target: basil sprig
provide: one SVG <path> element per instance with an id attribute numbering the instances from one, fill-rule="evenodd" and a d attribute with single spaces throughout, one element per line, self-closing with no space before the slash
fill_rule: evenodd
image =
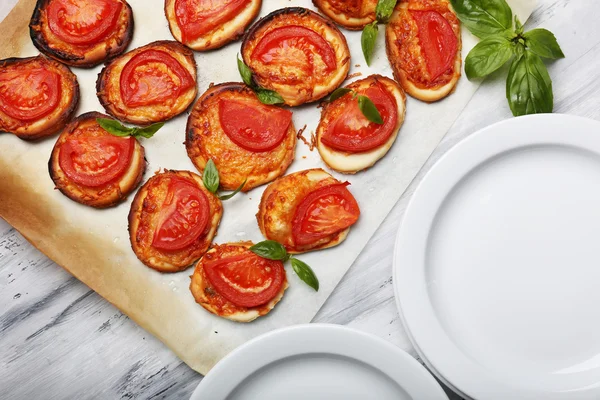
<path id="1" fill-rule="evenodd" d="M 360 95 L 351 89 L 347 88 L 338 88 L 329 96 L 329 101 L 332 102 L 346 95 L 347 94 L 351 93 L 353 98 L 357 98 L 359 108 L 363 115 L 370 121 L 380 125 L 384 122 L 382 117 L 380 113 L 374 103 L 366 96 Z"/>
<path id="2" fill-rule="evenodd" d="M 247 179 L 244 180 L 241 185 L 232 192 L 228 194 L 224 195 L 218 195 L 217 193 L 219 188 L 220 182 L 219 174 L 216 166 L 212 159 L 209 159 L 205 166 L 202 176 L 203 183 L 206 189 L 210 192 L 216 195 L 220 200 L 224 201 L 230 199 L 242 190 L 247 181 Z"/>
<path id="3" fill-rule="evenodd" d="M 258 99 L 264 104 L 271 105 L 284 103 L 284 100 L 281 95 L 274 91 L 260 87 L 255 83 L 252 76 L 252 72 L 248 66 L 238 57 L 237 60 L 238 70 L 240 74 L 244 83 L 250 87 L 257 95 Z"/>
<path id="4" fill-rule="evenodd" d="M 146 127 L 128 127 L 123 125 L 118 121 L 113 119 L 103 118 L 97 118 L 96 120 L 99 125 L 105 130 L 109 133 L 115 136 L 121 137 L 125 137 L 132 136 L 137 138 L 141 137 L 146 138 L 151 138 L 158 130 L 164 126 L 164 122 L 156 123 Z"/>
<path id="5" fill-rule="evenodd" d="M 378 34 L 378 23 L 386 24 L 392 15 L 397 2 L 397 0 L 379 0 L 376 7 L 376 20 L 364 27 L 361 36 L 361 46 L 366 63 L 370 66 L 375 47 Z"/>
<path id="6" fill-rule="evenodd" d="M 499 69 L 511 59 L 506 85 L 506 96 L 511 110 L 514 116 L 538 113 L 550 113 L 553 109 L 553 99 L 552 82 L 542 58 L 556 59 L 565 57 L 554 35 L 546 29 L 536 29 L 525 32 L 522 24 L 512 12 L 505 0 L 450 0 L 453 7 L 462 23 L 475 35 L 482 39 L 469 53 L 465 60 L 465 71 L 468 79 L 484 77 Z"/>
<path id="7" fill-rule="evenodd" d="M 251 251 L 261 257 L 272 260 L 276 260 L 284 262 L 290 260 L 293 269 L 301 280 L 316 291 L 319 291 L 319 282 L 313 270 L 305 263 L 289 254 L 283 245 L 273 240 L 266 240 L 250 246 L 250 251 Z"/>

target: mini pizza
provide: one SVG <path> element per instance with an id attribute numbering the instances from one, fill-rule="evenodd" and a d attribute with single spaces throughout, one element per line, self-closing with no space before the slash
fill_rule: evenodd
<path id="1" fill-rule="evenodd" d="M 165 12 L 172 35 L 178 41 L 194 50 L 201 51 L 219 48 L 232 41 L 242 36 L 246 28 L 258 14 L 263 0 L 224 0 L 215 2 L 206 0 L 165 0 Z"/>
<path id="2" fill-rule="evenodd" d="M 261 103 L 254 92 L 242 83 L 224 83 L 210 88 L 202 95 L 195 105 L 188 119 L 186 141 L 187 152 L 195 166 L 202 172 L 208 160 L 212 159 L 219 171 L 221 187 L 226 190 L 234 190 L 246 180 L 243 191 L 248 191 L 253 188 L 273 180 L 284 173 L 293 160 L 296 143 L 296 133 L 292 120 L 292 112 L 278 107 Z"/>
<path id="3" fill-rule="evenodd" d="M 285 246 L 289 253 L 299 253 L 336 246 L 345 240 L 351 226 L 358 221 L 360 213 L 359 207 L 354 197 L 347 189 L 349 182 L 340 182 L 321 169 L 312 169 L 294 173 L 278 179 L 268 186 L 262 196 L 257 217 L 259 228 L 266 239 L 277 241 Z"/>
<path id="4" fill-rule="evenodd" d="M 143 146 L 133 137 L 120 137 L 114 136 L 103 129 L 97 122 L 97 118 L 109 118 L 105 114 L 90 112 L 81 115 L 68 124 L 59 137 L 53 149 L 49 163 L 49 173 L 57 188 L 66 196 L 79 203 L 98 208 L 104 208 L 115 205 L 125 199 L 141 182 L 146 165 Z"/>
<path id="5" fill-rule="evenodd" d="M 385 155 L 394 143 L 404 120 L 406 97 L 403 90 L 394 80 L 378 75 L 373 75 L 355 82 L 345 87 L 353 91 L 333 101 L 326 104 L 322 110 L 321 120 L 316 132 L 317 138 L 316 144 L 321 157 L 330 168 L 343 173 L 355 173 L 370 167 Z M 360 112 L 356 95 L 362 95 L 368 97 L 374 104 L 378 110 L 383 120 L 382 124 L 371 122 Z"/>
<path id="6" fill-rule="evenodd" d="M 37 4 L 30 22 L 30 36 L 35 46 L 43 53 L 68 65 L 87 68 L 93 67 L 105 61 L 122 53 L 129 44 L 132 38 L 134 25 L 132 11 L 130 7 L 125 0 L 37 0 Z"/>
<path id="7" fill-rule="evenodd" d="M 27 58 L 13 58 L 0 60 L 0 131 L 12 133 L 25 140 L 33 140 L 51 135 L 61 130 L 71 119 L 76 110 L 80 96 L 79 87 L 76 76 L 64 65 L 42 56 Z"/>
<path id="8" fill-rule="evenodd" d="M 199 259 L 207 251 L 216 232 L 222 216 L 222 204 L 218 197 L 205 188 L 201 177 L 191 172 L 183 171 L 166 171 L 155 175 L 147 181 L 137 193 L 133 201 L 129 215 L 129 234 L 132 248 L 138 258 L 147 266 L 162 272 L 177 272 L 187 268 Z"/>
<path id="9" fill-rule="evenodd" d="M 361 30 L 367 25 L 376 20 L 376 9 L 378 1 L 376 0 L 313 0 L 313 2 L 318 9 L 337 24 L 349 30 Z"/>
<path id="10" fill-rule="evenodd" d="M 258 256 L 248 249 L 254 244 L 250 242 L 242 242 L 217 245 L 212 248 L 199 260 L 191 277 L 190 289 L 197 303 L 210 312 L 221 317 L 238 322 L 249 322 L 270 312 L 282 298 L 288 286 L 285 269 L 281 261 L 269 260 Z"/>
<path id="11" fill-rule="evenodd" d="M 400 3 L 396 8 L 386 28 L 386 47 L 388 56 L 394 72 L 394 76 L 408 94 L 423 101 L 432 102 L 442 99 L 453 91 L 460 77 L 461 71 L 461 32 L 460 23 L 448 0 L 409 0 Z"/>
<path id="12" fill-rule="evenodd" d="M 312 11 L 303 8 L 293 7 L 275 11 L 255 23 L 245 36 L 241 51 L 244 62 L 252 70 L 254 80 L 262 87 L 279 92 L 287 105 L 295 106 L 321 99 L 337 88 L 347 76 L 350 66 L 350 54 L 345 38 L 335 25 Z"/>
<path id="13" fill-rule="evenodd" d="M 184 112 L 192 103 L 197 93 L 196 82 L 196 64 L 192 51 L 175 41 L 157 41 L 131 51 L 115 59 L 106 65 L 99 75 L 97 82 L 97 94 L 101 103 L 109 114 L 122 121 L 140 125 L 144 125 L 168 120 Z"/>

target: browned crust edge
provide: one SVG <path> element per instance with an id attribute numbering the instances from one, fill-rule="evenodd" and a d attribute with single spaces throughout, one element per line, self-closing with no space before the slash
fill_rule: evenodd
<path id="1" fill-rule="evenodd" d="M 14 57 L 6 59 L 0 61 L 0 68 L 4 68 L 11 65 L 42 58 L 51 63 L 59 70 L 63 77 L 70 81 L 73 88 L 73 95 L 68 107 L 60 114 L 60 118 L 56 122 L 56 123 L 41 131 L 34 134 L 24 134 L 6 130 L 6 132 L 11 133 L 23 140 L 30 141 L 46 138 L 62 130 L 72 119 L 78 107 L 80 99 L 80 89 L 77 77 L 67 66 L 47 57 L 42 55 L 38 56 L 22 58 Z"/>
<path id="2" fill-rule="evenodd" d="M 172 40 L 158 40 L 132 50 L 126 53 L 114 58 L 107 63 L 98 75 L 96 86 L 97 96 L 101 104 L 108 114 L 121 121 L 139 125 L 148 125 L 154 123 L 167 121 L 185 112 L 191 108 L 194 103 L 193 101 L 181 112 L 159 120 L 151 121 L 145 124 L 140 124 L 140 122 L 131 118 L 127 114 L 123 114 L 117 111 L 109 100 L 106 94 L 106 88 L 108 76 L 112 69 L 114 63 L 133 52 L 143 51 L 156 46 L 162 46 L 170 48 L 172 51 L 181 53 L 197 72 L 197 64 L 194 57 L 193 51 L 179 42 Z M 197 89 L 197 77 L 194 73 L 193 78 L 196 83 L 196 91 Z"/>
<path id="3" fill-rule="evenodd" d="M 30 22 L 29 27 L 30 37 L 34 45 L 39 51 L 56 60 L 71 66 L 83 68 L 92 68 L 116 57 L 123 53 L 130 43 L 133 37 L 134 25 L 133 11 L 130 5 L 125 1 L 125 11 L 128 15 L 128 25 L 123 35 L 117 39 L 117 46 L 105 48 L 104 54 L 100 53 L 98 57 L 87 60 L 85 56 L 80 56 L 51 48 L 40 29 L 42 12 L 47 6 L 50 0 L 37 0 Z"/>
<path id="4" fill-rule="evenodd" d="M 312 0 L 313 3 L 319 10 L 322 13 L 328 18 L 332 20 L 333 22 L 347 30 L 354 31 L 362 30 L 365 26 L 371 23 L 376 20 L 375 15 L 371 19 L 366 17 L 361 19 L 368 19 L 368 21 L 363 23 L 349 24 L 348 19 L 343 13 L 338 14 L 334 13 L 327 5 L 326 7 L 327 0 Z"/>

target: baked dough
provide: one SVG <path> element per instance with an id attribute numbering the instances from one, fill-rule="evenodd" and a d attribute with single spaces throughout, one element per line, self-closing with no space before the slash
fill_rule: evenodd
<path id="1" fill-rule="evenodd" d="M 339 25 L 349 30 L 361 30 L 367 25 L 376 20 L 376 12 L 377 0 L 313 0 L 314 5 L 325 15 Z"/>

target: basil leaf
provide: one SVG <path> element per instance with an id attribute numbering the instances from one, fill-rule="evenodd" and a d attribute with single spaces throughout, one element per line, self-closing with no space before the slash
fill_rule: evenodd
<path id="1" fill-rule="evenodd" d="M 242 190 L 247 181 L 247 179 L 245 179 L 239 187 L 235 189 L 232 193 L 226 195 L 222 195 L 218 196 L 220 200 L 224 201 L 230 199 Z"/>
<path id="2" fill-rule="evenodd" d="M 534 29 L 522 35 L 529 50 L 541 57 L 555 59 L 564 58 L 565 56 L 560 47 L 553 33 L 545 29 Z"/>
<path id="3" fill-rule="evenodd" d="M 332 93 L 329 98 L 329 101 L 332 102 L 342 97 L 348 93 L 352 92 L 352 90 L 347 88 L 339 88 L 332 92 Z"/>
<path id="4" fill-rule="evenodd" d="M 368 120 L 377 124 L 383 124 L 383 120 L 380 113 L 374 103 L 367 97 L 363 95 L 358 95 L 358 104 L 359 108 L 363 114 Z"/>
<path id="5" fill-rule="evenodd" d="M 159 130 L 164 126 L 164 122 L 159 122 L 143 128 L 136 128 L 132 135 L 132 136 L 139 137 L 150 138 Z"/>
<path id="6" fill-rule="evenodd" d="M 523 26 L 518 17 L 518 16 L 515 15 L 514 19 L 515 21 L 515 31 L 516 35 L 522 35 L 524 30 L 523 27 Z"/>
<path id="7" fill-rule="evenodd" d="M 387 23 L 393 12 L 397 2 L 397 0 L 379 0 L 376 7 L 376 17 L 379 22 L 383 23 Z"/>
<path id="8" fill-rule="evenodd" d="M 468 28 L 471 33 L 480 38 L 485 38 L 491 35 L 498 34 L 512 28 L 512 11 L 505 0 L 450 0 L 452 7 L 463 24 Z"/>
<path id="9" fill-rule="evenodd" d="M 370 65 L 375 46 L 378 33 L 378 26 L 376 21 L 372 23 L 365 26 L 362 32 L 361 37 L 361 45 L 364 57 L 367 65 Z"/>
<path id="10" fill-rule="evenodd" d="M 272 260 L 284 260 L 288 258 L 288 253 L 284 246 L 277 242 L 272 240 L 265 240 L 253 245 L 249 249 L 254 253 L 261 257 L 266 258 Z"/>
<path id="11" fill-rule="evenodd" d="M 220 183 L 218 171 L 212 159 L 209 159 L 205 166 L 202 176 L 203 183 L 207 190 L 208 190 L 212 193 L 216 193 L 219 187 L 219 183 Z"/>
<path id="12" fill-rule="evenodd" d="M 257 98 L 264 104 L 270 105 L 277 104 L 281 104 L 285 102 L 281 95 L 274 91 L 266 89 L 260 88 L 256 90 Z"/>
<path id="13" fill-rule="evenodd" d="M 124 137 L 131 136 L 136 130 L 136 128 L 130 128 L 123 125 L 119 122 L 117 120 L 104 118 L 97 118 L 96 121 L 104 130 L 111 134 L 115 136 Z"/>
<path id="14" fill-rule="evenodd" d="M 251 87 L 255 87 L 252 78 L 252 72 L 250 69 L 238 56 L 237 59 L 238 70 L 242 79 L 245 84 Z"/>
<path id="15" fill-rule="evenodd" d="M 502 35 L 495 35 L 482 40 L 470 51 L 465 60 L 465 71 L 468 79 L 483 77 L 495 71 L 501 67 L 512 57 L 515 44 Z"/>
<path id="16" fill-rule="evenodd" d="M 319 289 L 319 283 L 318 279 L 311 268 L 307 264 L 296 258 L 290 258 L 291 264 L 294 271 L 295 271 L 299 278 L 316 291 L 320 290 Z"/>
<path id="17" fill-rule="evenodd" d="M 552 83 L 546 67 L 539 56 L 528 50 L 526 50 L 523 55 L 514 59 L 511 65 L 507 79 L 506 94 L 511 110 L 514 116 L 538 113 L 550 113 L 553 109 L 553 100 Z"/>

